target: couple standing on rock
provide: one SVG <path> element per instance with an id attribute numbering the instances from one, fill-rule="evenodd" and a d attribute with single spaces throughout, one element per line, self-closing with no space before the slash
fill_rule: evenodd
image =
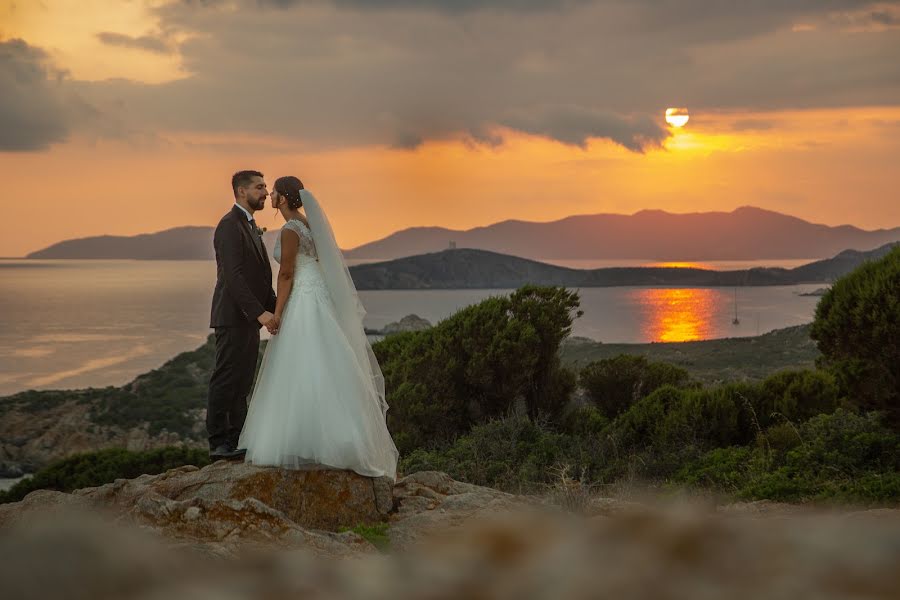
<path id="1" fill-rule="evenodd" d="M 387 429 L 383 375 L 363 329 L 364 310 L 328 220 L 317 200 L 295 176 L 277 178 L 270 195 L 262 172 L 241 170 L 231 178 L 235 204 L 221 220 L 214 233 L 217 279 L 213 297 L 210 326 L 215 330 L 215 367 L 209 383 L 207 423 L 211 459 L 242 459 L 251 464 L 293 468 L 316 467 L 352 470 L 364 476 L 395 478 L 398 452 Z M 285 220 L 274 247 L 274 258 L 279 264 L 276 294 L 272 287 L 272 271 L 260 228 L 256 225 L 254 214 L 265 207 L 267 197 Z M 271 334 L 254 387 L 253 379 L 259 352 L 260 330 L 264 325 Z"/>

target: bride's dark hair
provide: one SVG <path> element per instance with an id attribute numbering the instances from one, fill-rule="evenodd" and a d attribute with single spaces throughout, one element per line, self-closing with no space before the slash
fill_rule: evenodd
<path id="1" fill-rule="evenodd" d="M 300 195 L 300 190 L 305 189 L 302 183 L 297 177 L 291 176 L 284 176 L 277 179 L 274 184 L 274 190 L 287 199 L 288 205 L 292 210 L 296 210 L 302 206 L 302 201 Z"/>

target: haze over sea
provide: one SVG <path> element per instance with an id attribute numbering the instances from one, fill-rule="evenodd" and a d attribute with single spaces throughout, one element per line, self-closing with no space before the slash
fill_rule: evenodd
<path id="1" fill-rule="evenodd" d="M 209 261 L 105 261 L 0 259 L 0 396 L 30 389 L 63 389 L 124 384 L 141 373 L 157 367 L 178 353 L 199 347 L 211 332 L 207 326 L 216 265 Z M 731 288 L 655 288 L 643 287 L 587 288 L 580 291 L 584 315 L 574 323 L 574 334 L 608 342 L 679 341 L 750 335 L 811 321 L 818 298 L 798 296 L 821 285 L 738 288 L 737 309 L 742 323 L 733 326 L 734 292 Z M 412 312 L 434 323 L 463 307 L 509 290 L 389 290 L 360 292 L 367 310 L 366 327 L 377 329 Z M 580 268 L 603 266 L 650 264 L 646 261 L 590 261 L 551 261 L 555 264 Z M 712 268 L 742 268 L 761 265 L 792 267 L 807 261 L 704 263 Z"/>

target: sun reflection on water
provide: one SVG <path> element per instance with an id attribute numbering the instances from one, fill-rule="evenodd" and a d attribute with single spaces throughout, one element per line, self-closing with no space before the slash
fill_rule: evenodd
<path id="1" fill-rule="evenodd" d="M 642 314 L 642 328 L 646 337 L 654 341 L 672 342 L 700 340 L 709 337 L 711 329 L 711 321 L 715 311 L 718 294 L 711 289 L 659 288 L 641 288 L 633 291 L 633 301 L 640 307 Z"/>
<path id="2" fill-rule="evenodd" d="M 712 265 L 706 263 L 677 261 L 678 262 L 657 262 L 651 263 L 645 266 L 653 267 L 676 268 L 687 268 L 700 269 L 713 270 Z"/>

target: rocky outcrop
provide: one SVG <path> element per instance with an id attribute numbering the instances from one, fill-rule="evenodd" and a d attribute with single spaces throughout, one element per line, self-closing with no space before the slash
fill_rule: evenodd
<path id="1" fill-rule="evenodd" d="M 22 502 L 0 506 L 0 527 L 47 513 L 68 509 L 97 509 L 154 530 L 164 536 L 197 544 L 215 544 L 217 553 L 229 553 L 235 544 L 251 541 L 291 545 L 300 542 L 322 549 L 321 535 L 310 531 L 335 532 L 342 528 L 385 521 L 393 506 L 392 481 L 363 477 L 349 471 L 321 470 L 292 471 L 219 461 L 202 469 L 186 466 L 158 475 L 145 475 L 131 480 L 121 479 L 106 485 L 78 490 L 71 494 L 42 490 L 28 495 Z M 336 553 L 326 543 L 328 553 Z"/>
<path id="2" fill-rule="evenodd" d="M 540 498 L 512 495 L 489 488 L 459 482 L 440 472 L 426 471 L 412 474 L 398 481 L 394 489 L 396 512 L 391 516 L 389 534 L 392 549 L 405 549 L 429 534 L 460 526 L 469 520 L 487 518 L 495 515 L 542 505 Z"/>
<path id="3" fill-rule="evenodd" d="M 798 296 L 813 297 L 820 297 L 825 295 L 829 290 L 829 288 L 818 288 L 810 292 L 800 293 L 799 292 Z"/>
<path id="4" fill-rule="evenodd" d="M 10 598 L 271 598 L 294 597 L 339 598 L 518 598 L 553 599 L 612 597 L 622 600 L 653 598 L 818 598 L 895 598 L 900 581 L 900 511 L 887 509 L 820 513 L 804 507 L 763 502 L 745 503 L 719 508 L 695 502 L 668 508 L 607 498 L 592 498 L 578 515 L 560 510 L 542 498 L 513 495 L 452 480 L 445 473 L 417 472 L 395 482 L 389 514 L 382 514 L 390 482 L 376 482 L 343 472 L 289 473 L 218 462 L 201 470 L 189 467 L 67 494 L 35 491 L 19 504 L 0 506 L 0 589 Z M 314 515 L 298 506 L 328 506 L 354 520 L 373 515 L 387 524 L 392 547 L 383 557 L 360 535 L 307 528 L 294 521 Z M 97 509 L 105 509 L 114 519 L 97 519 Z"/>
<path id="5" fill-rule="evenodd" d="M 378 336 L 384 336 L 396 333 L 412 331 L 421 331 L 431 328 L 432 324 L 426 319 L 414 314 L 409 314 L 397 321 L 389 323 L 379 330 L 366 329 L 367 335 Z"/>
<path id="6" fill-rule="evenodd" d="M 398 321 L 389 323 L 382 329 L 382 333 L 386 335 L 392 333 L 412 331 L 421 331 L 433 327 L 429 321 L 414 314 L 410 314 L 402 318 Z"/>

